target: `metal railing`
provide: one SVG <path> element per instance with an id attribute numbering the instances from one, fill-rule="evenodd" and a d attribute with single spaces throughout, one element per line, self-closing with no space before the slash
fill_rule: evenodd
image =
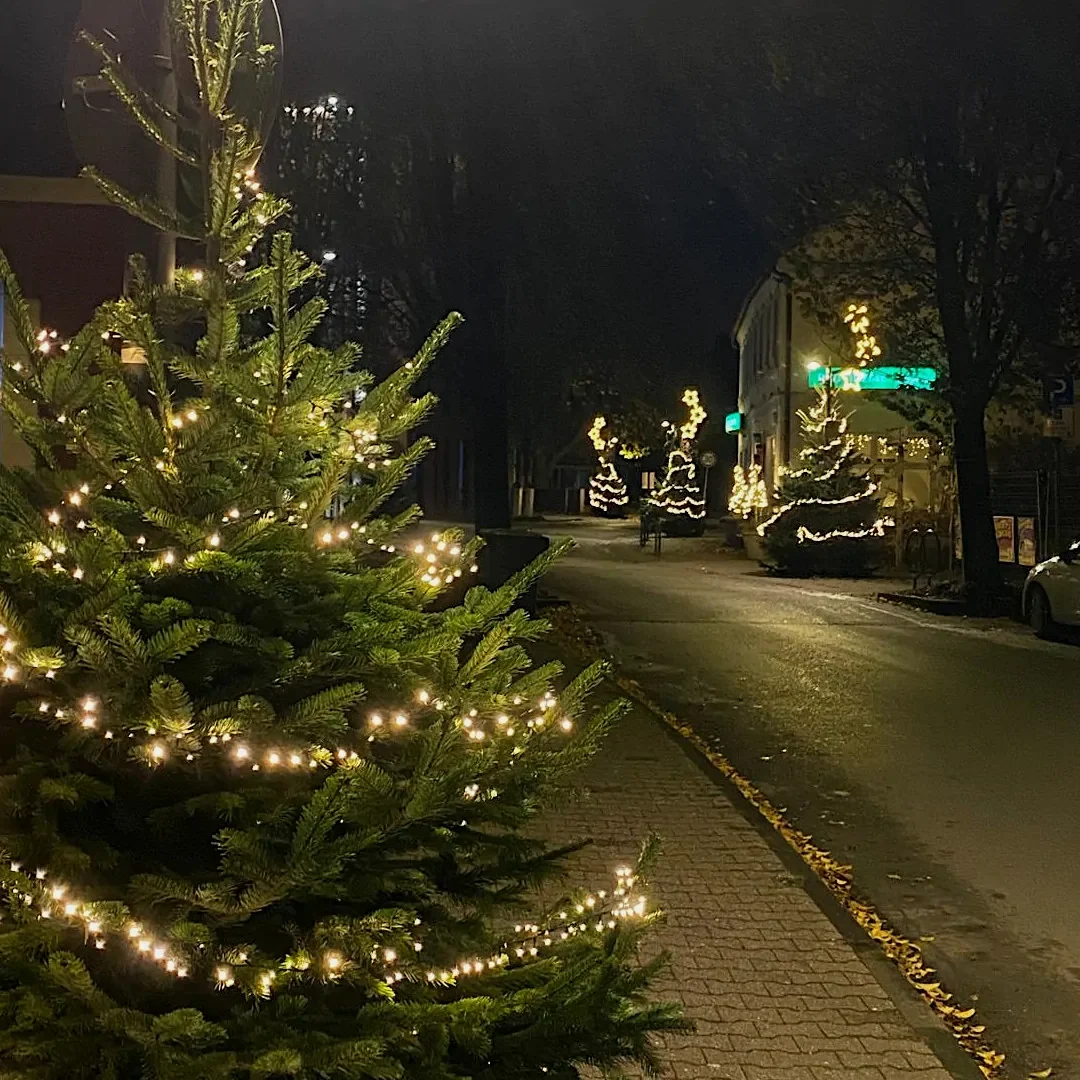
<path id="1" fill-rule="evenodd" d="M 916 526 L 909 531 L 904 539 L 903 548 L 903 559 L 904 567 L 913 578 L 913 589 L 918 589 L 920 577 L 925 577 L 927 587 L 932 584 L 934 576 L 947 570 L 949 566 L 950 541 L 948 537 L 943 537 L 930 526 Z"/>

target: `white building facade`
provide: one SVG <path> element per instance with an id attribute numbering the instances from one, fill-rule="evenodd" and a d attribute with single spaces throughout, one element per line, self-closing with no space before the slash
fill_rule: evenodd
<path id="1" fill-rule="evenodd" d="M 798 413 L 815 401 L 814 371 L 819 382 L 829 372 L 849 371 L 858 365 L 853 353 L 844 356 L 801 311 L 789 275 L 776 268 L 759 281 L 745 301 L 732 335 L 739 356 L 738 413 L 729 418 L 728 430 L 738 429 L 738 462 L 745 470 L 757 463 L 770 493 L 776 489 L 782 469 L 797 460 L 802 441 Z M 861 452 L 870 460 L 886 494 L 885 503 L 918 508 L 934 505 L 937 495 L 934 443 L 913 430 L 910 422 L 881 403 L 879 391 L 855 388 L 859 381 L 855 376 L 836 389 L 843 407 L 851 413 L 848 431 L 858 441 Z M 846 333 L 842 313 L 837 313 L 838 328 Z"/>

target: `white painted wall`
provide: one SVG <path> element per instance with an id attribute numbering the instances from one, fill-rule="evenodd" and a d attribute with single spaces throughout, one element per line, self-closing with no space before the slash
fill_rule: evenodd
<path id="1" fill-rule="evenodd" d="M 753 461 L 756 448 L 768 486 L 775 486 L 779 467 L 796 459 L 802 443 L 798 413 L 812 405 L 816 394 L 808 386 L 809 364 L 853 367 L 853 356 L 840 354 L 828 343 L 818 327 L 803 315 L 783 271 L 773 271 L 759 282 L 746 301 L 733 335 L 739 352 L 739 409 L 743 416 L 739 440 L 739 461 L 745 468 Z M 841 402 L 851 413 L 848 430 L 853 434 L 897 438 L 913 435 L 909 421 L 877 401 L 873 392 L 843 392 Z M 902 494 L 917 505 L 926 505 L 931 495 L 925 462 L 905 462 Z M 870 444 L 868 456 L 877 456 L 877 442 Z M 837 328 L 843 328 L 839 312 Z"/>

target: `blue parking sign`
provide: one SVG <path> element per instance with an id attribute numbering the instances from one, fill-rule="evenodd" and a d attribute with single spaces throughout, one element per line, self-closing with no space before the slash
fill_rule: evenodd
<path id="1" fill-rule="evenodd" d="M 1044 377 L 1044 385 L 1047 402 L 1051 407 L 1073 406 L 1074 402 L 1074 377 L 1070 374 L 1059 374 Z"/>

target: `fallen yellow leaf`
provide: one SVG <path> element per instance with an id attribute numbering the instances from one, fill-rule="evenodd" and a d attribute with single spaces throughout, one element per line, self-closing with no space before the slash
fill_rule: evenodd
<path id="1" fill-rule="evenodd" d="M 1053 1071 L 1051 1066 L 1046 1069 L 1029 1074 L 1029 1080 L 1045 1080 L 1045 1078 L 1050 1077 Z"/>

